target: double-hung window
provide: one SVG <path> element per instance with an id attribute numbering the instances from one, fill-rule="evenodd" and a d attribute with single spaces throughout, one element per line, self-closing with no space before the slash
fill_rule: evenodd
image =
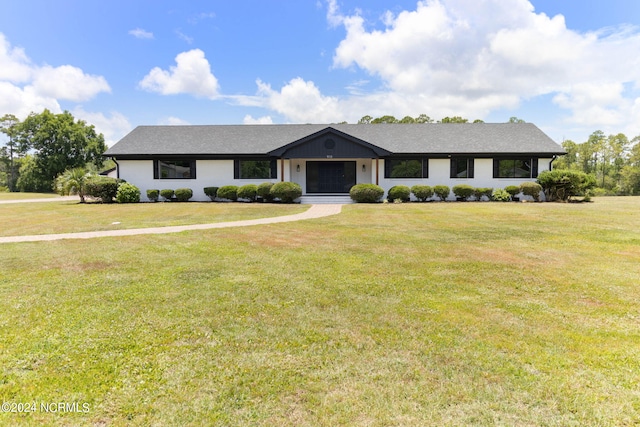
<path id="1" fill-rule="evenodd" d="M 452 157 L 450 163 L 450 178 L 474 178 L 474 159 L 467 157 Z"/>

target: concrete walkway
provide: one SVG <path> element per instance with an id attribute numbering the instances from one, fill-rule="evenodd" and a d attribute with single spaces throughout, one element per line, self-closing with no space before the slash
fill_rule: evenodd
<path id="1" fill-rule="evenodd" d="M 68 201 L 75 201 L 79 202 L 79 196 L 58 196 L 56 197 L 41 198 L 31 199 L 20 199 L 4 200 L 0 200 L 0 204 L 6 204 L 27 203 L 53 202 Z"/>
<path id="2" fill-rule="evenodd" d="M 102 237 L 127 236 L 149 234 L 160 234 L 175 233 L 193 230 L 202 230 L 233 227 L 238 227 L 258 225 L 288 222 L 318 218 L 339 214 L 342 208 L 341 204 L 322 204 L 320 205 L 312 205 L 309 209 L 304 212 L 297 214 L 276 217 L 237 221 L 190 225 L 160 227 L 87 232 L 41 235 L 19 236 L 14 236 L 0 237 L 0 243 L 30 242 L 41 241 L 49 241 L 67 239 L 86 239 Z"/>

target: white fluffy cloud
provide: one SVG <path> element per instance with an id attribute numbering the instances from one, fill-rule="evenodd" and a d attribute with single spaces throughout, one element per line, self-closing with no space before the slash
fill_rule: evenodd
<path id="1" fill-rule="evenodd" d="M 60 106 L 56 99 L 42 96 L 36 92 L 32 86 L 20 87 L 7 81 L 0 81 L 0 114 L 10 113 L 22 119 L 27 117 L 32 112 L 39 112 L 48 109 L 54 113 L 58 113 L 62 111 Z"/>
<path id="2" fill-rule="evenodd" d="M 31 77 L 32 65 L 29 59 L 23 49 L 11 46 L 9 42 L 1 32 L 0 35 L 0 82 L 4 81 L 8 82 L 17 83 L 27 82 Z"/>
<path id="3" fill-rule="evenodd" d="M 504 108 L 516 108 L 520 102 L 542 95 L 552 95 L 556 105 L 569 111 L 568 122 L 596 127 L 602 125 L 624 126 L 637 110 L 640 101 L 624 87 L 640 87 L 640 62 L 634 52 L 640 51 L 640 35 L 637 28 L 622 27 L 584 33 L 568 29 L 563 15 L 551 17 L 536 11 L 528 0 L 438 0 L 418 1 L 415 9 L 394 14 L 387 11 L 378 23 L 366 22 L 359 12 L 342 14 L 335 0 L 328 0 L 328 22 L 334 26 L 343 26 L 347 34 L 334 51 L 334 68 L 357 68 L 380 79 L 385 89 L 375 95 L 361 95 L 359 105 L 371 106 L 372 99 L 384 100 L 387 112 L 424 112 L 444 116 L 448 110 L 471 117 L 483 117 L 493 110 Z M 339 100 L 342 105 L 354 100 Z"/>
<path id="4" fill-rule="evenodd" d="M 89 75 L 85 74 L 82 70 L 76 67 L 68 65 L 53 67 L 47 65 L 39 68 L 34 73 L 34 79 L 32 84 L 36 92 L 44 96 L 64 100 L 79 102 L 85 101 L 90 99 L 102 92 L 112 92 L 105 78 L 101 76 Z"/>
<path id="5" fill-rule="evenodd" d="M 190 94 L 199 97 L 214 99 L 219 98 L 219 85 L 216 77 L 212 74 L 210 65 L 203 51 L 199 49 L 195 49 L 178 54 L 175 59 L 177 65 L 169 67 L 169 72 L 158 67 L 153 68 L 143 79 L 139 84 L 142 89 L 166 95 L 181 94 Z"/>
<path id="6" fill-rule="evenodd" d="M 104 134 L 105 142 L 110 147 L 132 130 L 132 126 L 128 119 L 123 114 L 116 112 L 111 112 L 108 116 L 102 113 L 90 112 L 85 111 L 80 105 L 71 112 L 75 117 L 95 126 L 96 132 Z"/>
<path id="7" fill-rule="evenodd" d="M 258 97 L 264 101 L 264 106 L 285 116 L 290 120 L 297 123 L 310 123 L 329 122 L 341 120 L 343 116 L 340 111 L 340 104 L 338 98 L 323 96 L 317 86 L 311 81 L 306 81 L 299 77 L 293 79 L 278 91 L 272 89 L 270 85 L 258 80 Z"/>
<path id="8" fill-rule="evenodd" d="M 291 80 L 278 90 L 272 89 L 271 85 L 260 80 L 256 80 L 257 88 L 256 96 L 226 96 L 230 101 L 238 105 L 264 108 L 278 113 L 285 117 L 287 122 L 298 123 L 327 123 L 345 120 L 342 109 L 345 102 L 335 97 L 324 96 L 314 82 L 297 77 Z M 250 114 L 244 117 L 244 124 L 268 124 L 273 122 L 269 115 L 255 120 Z"/>
<path id="9" fill-rule="evenodd" d="M 54 67 L 47 65 L 40 66 L 33 64 L 23 49 L 12 46 L 2 33 L 0 33 L 0 114 L 11 113 L 21 118 L 25 117 L 32 112 L 39 112 L 46 108 L 56 113 L 61 111 L 59 101 L 64 100 L 78 102 L 88 101 L 101 92 L 110 92 L 111 90 L 105 78 L 101 76 L 89 75 L 85 73 L 79 68 L 69 65 Z"/>

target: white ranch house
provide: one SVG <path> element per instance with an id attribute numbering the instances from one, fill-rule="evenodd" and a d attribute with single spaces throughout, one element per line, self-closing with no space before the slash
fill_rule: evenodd
<path id="1" fill-rule="evenodd" d="M 528 181 L 535 181 L 540 171 L 551 170 L 553 162 L 565 150 L 533 124 L 485 124 L 352 124 L 156 126 L 139 126 L 108 150 L 104 155 L 116 161 L 118 177 L 139 187 L 144 201 L 148 189 L 192 188 L 194 200 L 209 200 L 202 189 L 212 186 L 258 184 L 265 182 L 291 181 L 299 184 L 303 191 L 302 202 L 309 202 L 345 200 L 351 187 L 360 183 L 376 183 L 387 190 L 395 185 L 413 186 L 417 184 L 454 186 L 462 183 L 477 187 L 502 188 Z"/>

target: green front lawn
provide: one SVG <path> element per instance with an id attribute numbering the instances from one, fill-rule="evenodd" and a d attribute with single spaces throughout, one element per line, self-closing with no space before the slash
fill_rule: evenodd
<path id="1" fill-rule="evenodd" d="M 0 201 L 9 200 L 18 200 L 33 199 L 50 198 L 54 198 L 61 197 L 54 193 L 35 193 L 13 192 L 4 192 L 0 191 Z"/>
<path id="2" fill-rule="evenodd" d="M 147 203 L 125 204 L 80 204 L 76 202 L 62 201 L 61 202 L 0 204 L 0 218 L 5 227 L 0 228 L 0 236 L 33 235 L 154 227 L 235 221 L 295 214 L 304 211 L 310 207 L 306 205 L 260 204 L 204 203 Z"/>
<path id="3" fill-rule="evenodd" d="M 87 413 L 0 413 L 0 425 L 260 425 L 265 426 L 368 425 L 439 426 L 446 425 L 615 426 L 640 424 L 640 198 L 598 198 L 591 204 L 441 203 L 346 206 L 340 215 L 314 220 L 264 226 L 156 235 L 0 245 L 0 400 L 8 402 L 87 402 Z M 253 206 L 233 205 L 240 214 Z"/>

